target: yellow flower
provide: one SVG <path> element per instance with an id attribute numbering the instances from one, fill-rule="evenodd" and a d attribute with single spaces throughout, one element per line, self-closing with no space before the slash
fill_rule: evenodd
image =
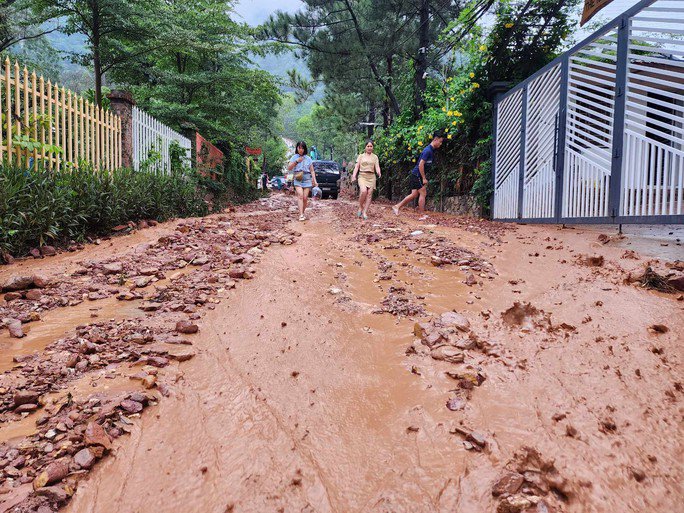
<path id="1" fill-rule="evenodd" d="M 423 129 L 424 128 L 422 125 L 418 127 L 418 129 L 419 131 Z"/>
<path id="2" fill-rule="evenodd" d="M 457 123 L 457 121 L 453 121 L 452 124 L 454 127 Z"/>
<path id="3" fill-rule="evenodd" d="M 462 113 L 457 111 L 455 112 L 455 116 L 460 117 L 462 116 Z"/>
<path id="4" fill-rule="evenodd" d="M 423 144 L 423 141 L 420 141 L 418 142 L 419 146 Z"/>
<path id="5" fill-rule="evenodd" d="M 448 134 L 447 139 L 452 139 L 452 134 Z"/>
<path id="6" fill-rule="evenodd" d="M 455 99 L 456 98 L 452 97 L 451 96 L 450 101 L 454 102 L 452 101 L 455 101 Z"/>
<path id="7" fill-rule="evenodd" d="M 474 83 L 473 82 L 472 86 L 475 90 L 476 89 L 480 87 L 479 83 Z"/>
<path id="8" fill-rule="evenodd" d="M 505 26 L 505 28 L 511 28 L 513 27 L 513 23 L 506 23 Z"/>
<path id="9" fill-rule="evenodd" d="M 470 78 L 474 78 L 475 76 L 474 72 L 470 72 L 469 74 Z"/>
<path id="10" fill-rule="evenodd" d="M 448 77 L 447 80 L 447 82 L 451 82 L 452 81 L 452 77 Z"/>
<path id="11" fill-rule="evenodd" d="M 445 133 L 449 133 L 449 128 L 446 128 L 445 131 Z"/>
<path id="12" fill-rule="evenodd" d="M 447 116 L 453 116 L 454 112 L 453 114 L 453 111 L 448 111 L 447 114 Z"/>
<path id="13" fill-rule="evenodd" d="M 479 50 L 484 52 L 484 51 L 488 50 L 487 49 L 486 45 L 481 45 L 479 48 Z"/>
<path id="14" fill-rule="evenodd" d="M 445 112 L 447 111 L 446 107 L 442 107 L 442 111 Z"/>

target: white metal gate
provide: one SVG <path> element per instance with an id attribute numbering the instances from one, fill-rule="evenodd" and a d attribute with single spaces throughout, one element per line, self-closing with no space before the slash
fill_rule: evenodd
<path id="1" fill-rule="evenodd" d="M 525 220 L 539 222 L 684 222 L 684 0 L 642 0 L 641 2 L 501 97 L 495 104 L 493 218 L 503 220 Z"/>
<path id="2" fill-rule="evenodd" d="M 191 151 L 191 141 L 169 127 L 163 124 L 142 110 L 134 106 L 133 111 L 133 168 L 138 171 L 142 166 L 146 166 L 151 170 L 168 173 L 171 169 L 171 158 L 170 149 L 171 143 L 175 141 L 179 146 L 185 150 L 185 157 L 189 160 Z"/>

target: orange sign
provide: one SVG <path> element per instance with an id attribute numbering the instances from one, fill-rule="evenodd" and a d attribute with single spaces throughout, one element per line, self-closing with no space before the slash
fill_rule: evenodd
<path id="1" fill-rule="evenodd" d="M 262 149 L 260 148 L 254 148 L 246 147 L 245 150 L 249 156 L 250 155 L 258 156 L 262 154 Z"/>
<path id="2" fill-rule="evenodd" d="M 607 5 L 613 1 L 611 0 L 585 0 L 584 5 L 580 26 L 582 26 L 592 18 L 596 14 Z"/>

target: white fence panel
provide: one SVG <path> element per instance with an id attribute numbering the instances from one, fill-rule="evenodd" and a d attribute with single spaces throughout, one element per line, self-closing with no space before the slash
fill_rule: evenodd
<path id="1" fill-rule="evenodd" d="M 602 217 L 608 215 L 608 197 L 612 160 L 613 122 L 615 103 L 615 87 L 617 64 L 617 31 L 614 30 L 576 51 L 569 57 L 568 86 L 568 110 L 566 128 L 563 203 L 562 215 L 567 218 L 586 217 Z"/>
<path id="2" fill-rule="evenodd" d="M 681 37 L 684 33 L 684 1 L 676 8 L 675 3 L 661 0 L 637 14 L 630 20 L 629 35 L 630 41 L 627 65 L 627 82 L 623 171 L 620 210 L 622 216 L 684 215 L 682 200 L 684 188 L 684 41 Z"/>
<path id="3" fill-rule="evenodd" d="M 522 89 L 500 102 L 498 107 L 497 120 L 497 132 L 498 136 L 496 145 L 495 166 L 495 186 L 494 217 L 502 219 L 516 218 L 518 214 L 519 177 L 521 150 L 522 109 Z"/>
<path id="4" fill-rule="evenodd" d="M 560 108 L 561 65 L 558 64 L 532 81 L 528 84 L 527 105 L 527 128 L 525 132 L 525 156 L 522 218 L 545 218 L 554 217 L 555 211 L 556 175 L 555 171 L 556 139 L 558 116 Z"/>
<path id="5" fill-rule="evenodd" d="M 150 170 L 167 173 L 171 171 L 171 161 L 170 146 L 173 141 L 177 142 L 181 148 L 185 149 L 185 158 L 189 160 L 191 151 L 191 141 L 154 118 L 140 109 L 134 106 L 133 111 L 133 165 L 135 170 L 140 170 L 141 166 L 147 165 Z"/>

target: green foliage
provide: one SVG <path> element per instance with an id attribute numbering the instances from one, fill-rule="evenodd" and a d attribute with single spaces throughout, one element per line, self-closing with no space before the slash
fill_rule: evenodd
<path id="1" fill-rule="evenodd" d="M 73 240 L 81 240 L 88 235 L 108 234 L 112 227 L 132 220 L 147 219 L 165 220 L 174 217 L 205 215 L 210 211 L 203 197 L 208 189 L 207 182 L 192 174 L 174 172 L 167 174 L 122 169 L 114 171 L 98 171 L 85 167 L 48 171 L 39 167 L 28 170 L 10 166 L 0 166 L 0 249 L 22 255 L 32 247 L 44 244 L 61 244 Z"/>
<path id="2" fill-rule="evenodd" d="M 487 33 L 482 27 L 469 25 L 474 11 L 466 10 L 449 27 L 441 44 L 446 47 L 454 46 L 450 62 L 438 73 L 429 78 L 425 97 L 427 108 L 417 120 L 407 108 L 387 129 L 381 131 L 376 141 L 376 151 L 389 172 L 384 175 L 385 181 L 413 166 L 421 151 L 431 140 L 431 134 L 437 130 L 445 130 L 448 135 L 430 179 L 433 191 L 438 189 L 449 195 L 471 192 L 486 211 L 492 190 L 490 152 L 492 140 L 492 103 L 486 89 L 495 81 L 521 81 L 552 60 L 562 48 L 562 44 L 569 31 L 571 12 L 577 1 L 540 0 L 536 2 L 506 0 L 498 4 L 495 21 Z M 468 35 L 462 34 L 468 24 Z"/>

